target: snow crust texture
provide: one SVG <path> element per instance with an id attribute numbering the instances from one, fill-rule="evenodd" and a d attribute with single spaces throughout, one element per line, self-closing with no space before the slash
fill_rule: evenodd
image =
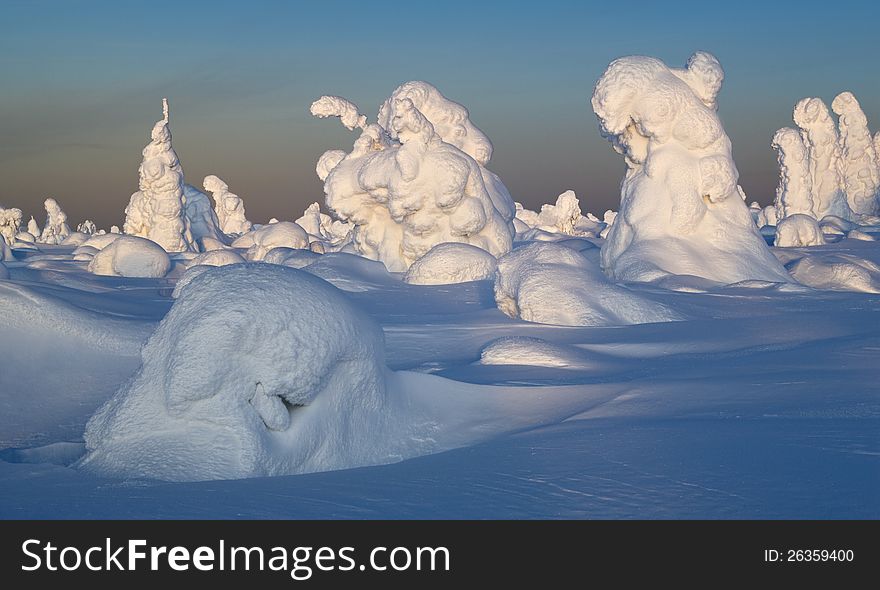
<path id="1" fill-rule="evenodd" d="M 651 281 L 668 274 L 693 275 L 726 284 L 745 280 L 790 281 L 789 276 L 771 253 L 756 228 L 737 183 L 738 175 L 731 153 L 730 142 L 715 111 L 724 73 L 716 57 L 701 51 L 691 56 L 685 69 L 671 69 L 656 58 L 635 56 L 620 58 L 611 63 L 595 87 L 592 102 L 603 135 L 625 159 L 628 168 L 621 189 L 621 206 L 614 224 L 609 231 L 601 255 L 603 269 L 612 279 L 622 281 Z"/>

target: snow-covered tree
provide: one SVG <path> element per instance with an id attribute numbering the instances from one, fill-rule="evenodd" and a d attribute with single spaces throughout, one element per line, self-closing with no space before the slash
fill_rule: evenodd
<path id="1" fill-rule="evenodd" d="M 832 109 L 839 117 L 840 154 L 841 152 L 840 169 L 850 209 L 857 214 L 872 215 L 878 213 L 878 193 L 880 193 L 880 166 L 878 162 L 873 139 L 868 128 L 867 119 L 856 97 L 850 92 L 842 92 L 832 101 Z"/>
<path id="2" fill-rule="evenodd" d="M 843 187 L 843 183 L 840 173 L 840 150 L 837 130 L 826 104 L 820 98 L 803 98 L 794 108 L 793 119 L 801 130 L 804 143 L 808 151 L 812 193 L 813 212 L 818 220 L 830 214 L 847 219 L 852 216 Z"/>
<path id="3" fill-rule="evenodd" d="M 139 169 L 139 191 L 133 194 L 126 210 L 124 233 L 151 239 L 169 252 L 192 251 L 196 249 L 185 213 L 184 175 L 177 155 L 172 146 L 169 122 L 168 100 L 163 98 L 163 118 L 154 125 L 151 134 L 151 142 L 143 149 L 143 160 Z"/>
<path id="4" fill-rule="evenodd" d="M 40 235 L 39 242 L 47 244 L 59 244 L 70 235 L 71 231 L 67 223 L 67 216 L 62 210 L 56 200 L 51 197 L 45 200 L 44 204 L 47 215 L 47 220 Z"/>
<path id="5" fill-rule="evenodd" d="M 6 209 L 0 206 L 0 236 L 8 246 L 13 246 L 20 227 L 22 219 L 22 211 L 17 208 L 10 208 Z"/>
<path id="6" fill-rule="evenodd" d="M 252 228 L 252 223 L 247 219 L 243 200 L 237 195 L 230 192 L 227 184 L 221 179 L 214 175 L 208 175 L 203 182 L 204 189 L 212 193 L 214 201 L 214 211 L 218 220 L 221 231 L 229 236 L 237 236 L 249 232 Z"/>
<path id="7" fill-rule="evenodd" d="M 776 150 L 779 167 L 779 180 L 776 191 L 775 206 L 777 210 L 777 219 L 781 219 L 794 214 L 803 214 L 815 217 L 812 198 L 812 185 L 808 152 L 799 131 L 788 127 L 777 130 L 770 145 Z"/>

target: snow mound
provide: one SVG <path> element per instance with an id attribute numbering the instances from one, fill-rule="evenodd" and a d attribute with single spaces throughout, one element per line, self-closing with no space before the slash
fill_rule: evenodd
<path id="1" fill-rule="evenodd" d="M 806 214 L 796 213 L 787 216 L 777 223 L 774 245 L 778 247 L 798 247 L 824 245 L 826 243 L 821 229 L 816 219 Z"/>
<path id="2" fill-rule="evenodd" d="M 819 222 L 820 227 L 825 234 L 839 235 L 843 235 L 850 231 L 859 227 L 857 224 L 840 217 L 831 215 L 829 215 L 822 218 Z"/>
<path id="3" fill-rule="evenodd" d="M 252 477 L 325 470 L 399 459 L 402 450 L 374 445 L 395 415 L 388 406 L 382 330 L 335 288 L 308 273 L 278 266 L 246 264 L 212 268 L 192 280 L 192 288 L 183 290 L 142 351 L 142 368 L 90 419 L 85 435 L 87 454 L 77 466 L 98 473 L 179 481 Z M 413 443 L 400 439 L 401 448 Z"/>
<path id="4" fill-rule="evenodd" d="M 89 239 L 82 243 L 80 247 L 91 247 L 100 250 L 104 249 L 107 246 L 112 243 L 117 239 L 122 236 L 122 234 L 114 233 L 107 233 L 109 234 L 92 235 Z M 75 249 L 74 253 L 76 253 Z"/>
<path id="5" fill-rule="evenodd" d="M 90 235 L 80 232 L 76 231 L 71 233 L 59 243 L 62 245 L 73 246 L 78 246 L 86 242 L 90 237 Z"/>
<path id="6" fill-rule="evenodd" d="M 669 274 L 701 276 L 725 284 L 751 279 L 785 282 L 791 279 L 773 255 L 752 220 L 737 183 L 738 173 L 731 154 L 731 145 L 716 112 L 716 99 L 723 80 L 723 70 L 714 55 L 699 51 L 691 56 L 685 69 L 672 69 L 656 58 L 634 56 L 613 60 L 596 85 L 591 101 L 603 134 L 624 157 L 628 169 L 621 187 L 621 207 L 600 254 L 604 271 L 613 279 L 621 281 L 650 281 Z"/>
<path id="7" fill-rule="evenodd" d="M 816 289 L 838 291 L 850 291 L 870 293 L 880 293 L 880 266 L 870 261 L 851 254 L 839 253 L 822 253 L 802 257 L 789 265 L 789 270 L 794 278 L 800 283 Z"/>
<path id="8" fill-rule="evenodd" d="M 199 265 L 214 266 L 221 266 L 233 264 L 243 263 L 247 261 L 239 254 L 233 250 L 220 249 L 218 250 L 211 250 L 198 255 L 189 262 L 190 267 Z"/>
<path id="9" fill-rule="evenodd" d="M 148 239 L 132 236 L 120 236 L 94 256 L 88 266 L 89 272 L 99 275 L 126 277 L 158 278 L 166 276 L 171 267 L 171 261 L 167 253 L 162 247 Z"/>
<path id="10" fill-rule="evenodd" d="M 846 237 L 849 239 L 852 239 L 864 241 L 875 241 L 875 238 L 871 235 L 857 229 L 853 229 L 846 233 Z"/>
<path id="11" fill-rule="evenodd" d="M 281 247 L 271 249 L 263 258 L 263 262 L 288 266 L 294 268 L 301 268 L 310 264 L 318 260 L 321 255 L 311 250 Z"/>
<path id="12" fill-rule="evenodd" d="M 540 338 L 524 337 L 501 337 L 491 342 L 482 349 L 479 364 L 486 365 L 514 365 L 571 368 L 588 368 L 592 365 L 584 351 L 571 346 L 549 342 Z"/>
<path id="13" fill-rule="evenodd" d="M 336 287 L 345 291 L 360 292 L 369 290 L 375 286 L 386 286 L 390 284 L 400 284 L 399 279 L 391 275 L 383 263 L 365 258 L 354 254 L 342 252 L 335 252 L 321 255 L 311 263 L 301 268 L 306 272 L 322 278 Z M 291 266 L 293 262 L 299 262 L 295 259 L 289 259 L 284 262 L 284 266 Z"/>
<path id="14" fill-rule="evenodd" d="M 321 157 L 315 170 L 325 179 L 326 206 L 343 221 L 353 224 L 352 238 L 357 252 L 369 258 L 381 261 L 392 271 L 404 271 L 438 243 L 461 242 L 481 248 L 496 256 L 510 251 L 514 234 L 512 222 L 514 211 L 513 201 L 500 179 L 482 166 L 491 156 L 491 142 L 470 121 L 465 107 L 443 97 L 436 88 L 424 82 L 410 82 L 398 87 L 379 109 L 379 123 L 365 125 L 351 152 L 341 157 L 335 150 Z M 322 97 L 312 106 L 322 117 L 335 112 L 339 97 Z"/>
<path id="15" fill-rule="evenodd" d="M 493 278 L 497 267 L 497 261 L 493 256 L 484 250 L 467 244 L 453 243 L 437 244 L 423 256 L 411 265 L 404 279 L 406 283 L 421 285 L 452 284 Z"/>
<path id="16" fill-rule="evenodd" d="M 580 252 L 554 243 L 537 242 L 515 250 L 499 260 L 494 289 L 496 302 L 500 310 L 508 316 L 538 323 L 577 326 L 599 326 L 673 321 L 681 319 L 679 315 L 662 304 L 649 300 L 610 282 L 596 265 Z"/>
<path id="17" fill-rule="evenodd" d="M 307 249 L 309 245 L 309 238 L 305 230 L 293 222 L 286 221 L 266 225 L 252 231 L 238 238 L 231 246 L 236 247 L 243 247 L 250 242 L 247 256 L 250 261 L 262 261 L 268 252 L 275 248 L 282 247 L 297 249 Z"/>

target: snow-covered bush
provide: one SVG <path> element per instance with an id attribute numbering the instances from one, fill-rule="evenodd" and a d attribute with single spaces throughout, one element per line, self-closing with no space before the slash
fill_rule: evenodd
<path id="1" fill-rule="evenodd" d="M 810 163 L 807 150 L 800 132 L 791 128 L 780 128 L 774 136 L 770 145 L 776 150 L 780 173 L 774 205 L 776 209 L 776 220 L 795 214 L 804 214 L 815 218 L 813 207 L 812 182 L 810 172 Z"/>
<path id="2" fill-rule="evenodd" d="M 723 283 L 732 283 L 746 280 L 787 281 L 791 280 L 757 230 L 737 184 L 738 173 L 732 158 L 730 142 L 716 113 L 716 99 L 723 80 L 723 70 L 713 55 L 700 51 L 691 56 L 685 69 L 671 69 L 658 59 L 647 57 L 624 57 L 611 63 L 597 84 L 591 101 L 603 134 L 624 157 L 628 168 L 621 189 L 621 207 L 600 254 L 604 271 L 613 279 L 627 281 L 650 281 L 670 274 L 693 275 Z"/>
<path id="3" fill-rule="evenodd" d="M 852 211 L 860 215 L 875 215 L 880 209 L 880 165 L 871 135 L 868 128 L 867 119 L 856 97 L 850 92 L 842 92 L 832 101 L 832 110 L 839 116 L 840 154 L 840 168 L 849 206 Z"/>
<path id="4" fill-rule="evenodd" d="M 826 243 L 818 222 L 810 215 L 796 213 L 785 217 L 777 223 L 774 245 L 778 247 L 800 247 L 822 245 Z"/>
<path id="5" fill-rule="evenodd" d="M 497 267 L 497 261 L 493 256 L 484 250 L 467 244 L 453 243 L 437 244 L 423 256 L 412 264 L 405 275 L 405 283 L 422 285 L 452 284 L 493 278 Z"/>
<path id="6" fill-rule="evenodd" d="M 167 100 L 163 98 L 163 118 L 154 125 L 151 134 L 151 142 L 143 149 L 143 160 L 139 168 L 139 190 L 133 194 L 125 211 L 126 216 L 123 230 L 125 234 L 150 239 L 169 252 L 195 251 L 196 249 L 185 212 L 184 174 L 172 145 L 169 123 L 169 113 Z"/>
<path id="7" fill-rule="evenodd" d="M 596 265 L 582 253 L 562 245 L 550 242 L 537 242 L 519 248 L 499 259 L 494 288 L 497 307 L 508 316 L 538 323 L 579 326 L 594 326 L 660 322 L 680 319 L 679 315 L 661 304 L 647 299 L 610 282 Z"/>
<path id="8" fill-rule="evenodd" d="M 237 195 L 230 192 L 227 184 L 221 179 L 213 174 L 204 178 L 203 185 L 206 190 L 212 193 L 214 201 L 214 211 L 222 232 L 231 236 L 239 236 L 252 230 L 252 223 L 247 219 L 243 200 Z"/>
<path id="9" fill-rule="evenodd" d="M 325 470 L 393 461 L 412 453 L 419 442 L 407 436 L 407 426 L 400 424 L 386 394 L 383 334 L 380 327 L 339 291 L 322 280 L 301 271 L 269 264 L 246 264 L 210 268 L 202 272 L 180 291 L 174 304 L 143 349 L 141 369 L 89 421 L 85 434 L 87 453 L 77 466 L 99 473 L 180 481 L 266 476 Z"/>
<path id="10" fill-rule="evenodd" d="M 88 270 L 94 274 L 110 276 L 154 278 L 164 277 L 171 268 L 171 261 L 166 251 L 160 246 L 150 240 L 133 236 L 120 236 L 95 254 L 88 266 Z"/>
<path id="11" fill-rule="evenodd" d="M 40 235 L 38 242 L 53 245 L 59 244 L 70 235 L 71 231 L 67 223 L 67 216 L 62 210 L 56 200 L 52 198 L 45 199 L 44 205 L 47 215 L 47 221 Z"/>
<path id="12" fill-rule="evenodd" d="M 432 86 L 423 82 L 411 82 L 400 86 L 380 108 L 378 124 L 366 124 L 365 116 L 349 117 L 354 105 L 337 97 L 323 97 L 313 104 L 312 111 L 316 116 L 341 116 L 363 130 L 351 153 L 345 154 L 335 150 L 325 153 L 315 169 L 325 180 L 324 189 L 328 208 L 339 218 L 354 225 L 353 239 L 356 250 L 364 256 L 381 261 L 392 271 L 403 271 L 437 244 L 448 242 L 467 243 L 483 249 L 496 256 L 509 251 L 513 238 L 514 203 L 500 180 L 483 166 L 491 156 L 491 142 L 470 122 L 466 108 L 445 98 Z"/>

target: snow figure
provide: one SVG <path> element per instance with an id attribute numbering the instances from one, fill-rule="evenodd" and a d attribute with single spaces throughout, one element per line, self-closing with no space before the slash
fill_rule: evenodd
<path id="1" fill-rule="evenodd" d="M 52 198 L 47 198 L 44 203 L 47 214 L 47 220 L 39 239 L 40 243 L 51 244 L 59 244 L 70 235 L 71 231 L 67 223 L 67 216 L 61 209 L 56 200 Z"/>
<path id="2" fill-rule="evenodd" d="M 222 232 L 231 236 L 239 236 L 252 230 L 252 223 L 247 220 L 243 200 L 228 190 L 228 185 L 217 176 L 211 175 L 204 178 L 203 185 L 206 191 L 211 192 L 215 203 L 214 210 Z"/>
<path id="3" fill-rule="evenodd" d="M 31 216 L 27 226 L 27 231 L 32 235 L 37 238 L 41 235 L 41 231 L 38 224 L 33 216 Z"/>
<path id="4" fill-rule="evenodd" d="M 807 149 L 799 132 L 791 128 L 782 128 L 777 131 L 770 145 L 776 150 L 780 173 L 774 205 L 777 211 L 777 219 L 781 219 L 794 214 L 803 214 L 815 217 L 812 199 L 812 182 L 810 174 L 810 165 Z"/>
<path id="5" fill-rule="evenodd" d="M 499 179 L 482 166 L 491 156 L 491 142 L 469 121 L 466 109 L 442 96 L 434 87 L 423 82 L 412 82 L 400 86 L 379 110 L 379 124 L 367 124 L 364 116 L 351 117 L 353 104 L 337 97 L 323 97 L 313 104 L 312 111 L 317 117 L 337 116 L 363 130 L 349 154 L 334 150 L 324 153 L 315 169 L 325 180 L 326 204 L 340 219 L 355 226 L 352 235 L 356 251 L 369 258 L 382 261 L 392 271 L 405 271 L 415 261 L 439 243 L 454 242 L 470 244 L 497 256 L 510 250 L 514 234 L 512 220 L 515 212 L 513 201 Z"/>
<path id="6" fill-rule="evenodd" d="M 778 247 L 796 247 L 813 246 L 825 244 L 825 239 L 817 221 L 811 215 L 795 213 L 779 220 L 776 231 L 774 245 Z"/>
<path id="7" fill-rule="evenodd" d="M 621 189 L 621 207 L 600 254 L 604 271 L 616 281 L 652 281 L 668 274 L 693 275 L 726 284 L 751 279 L 788 283 L 791 279 L 760 236 L 737 186 L 738 174 L 731 153 L 731 146 L 716 113 L 716 98 L 723 81 L 723 69 L 710 53 L 698 52 L 691 56 L 685 70 L 671 69 L 658 59 L 638 56 L 624 57 L 611 63 L 597 84 L 591 101 L 603 134 L 624 157 L 628 168 Z"/>
<path id="8" fill-rule="evenodd" d="M 96 226 L 93 221 L 87 219 L 83 222 L 77 226 L 77 231 L 84 234 L 89 235 L 96 233 Z"/>
<path id="9" fill-rule="evenodd" d="M 794 108 L 793 119 L 801 130 L 803 139 L 808 152 L 812 191 L 813 212 L 818 220 L 827 215 L 834 215 L 849 219 L 852 215 L 845 195 L 839 170 L 840 162 L 840 154 L 837 129 L 825 103 L 820 98 L 803 98 Z"/>
<path id="10" fill-rule="evenodd" d="M 842 92 L 832 101 L 832 109 L 839 117 L 839 124 L 841 163 L 840 168 L 849 205 L 853 212 L 863 215 L 875 215 L 878 211 L 880 191 L 880 171 L 873 139 L 869 131 L 866 118 L 855 96 L 850 92 Z"/>
<path id="11" fill-rule="evenodd" d="M 219 220 L 212 206 L 210 198 L 204 193 L 186 183 L 184 187 L 185 205 L 185 213 L 193 240 L 198 244 L 200 251 L 207 251 L 204 246 L 205 240 L 216 241 L 225 244 L 230 241 L 221 229 Z"/>
<path id="12" fill-rule="evenodd" d="M 143 149 L 143 160 L 139 170 L 139 191 L 133 194 L 125 211 L 124 233 L 150 239 L 169 252 L 196 251 L 185 212 L 184 174 L 172 145 L 169 124 L 169 112 L 167 99 L 163 99 L 163 118 L 154 125 L 151 134 L 151 142 Z"/>
<path id="13" fill-rule="evenodd" d="M 13 246 L 16 240 L 16 236 L 19 232 L 22 219 L 22 211 L 17 208 L 13 208 L 5 209 L 0 206 L 0 237 L 9 247 Z"/>
<path id="14" fill-rule="evenodd" d="M 412 453 L 414 442 L 396 416 L 387 395 L 383 335 L 378 325 L 328 282 L 301 271 L 269 264 L 236 264 L 205 269 L 180 291 L 173 306 L 142 350 L 142 367 L 89 421 L 85 434 L 87 453 L 77 466 L 95 472 L 179 481 L 266 476 L 335 469 L 393 461 Z"/>

